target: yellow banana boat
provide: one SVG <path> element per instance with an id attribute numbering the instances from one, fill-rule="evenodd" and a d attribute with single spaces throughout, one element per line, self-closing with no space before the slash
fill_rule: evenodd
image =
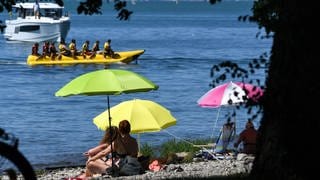
<path id="1" fill-rule="evenodd" d="M 56 58 L 52 60 L 49 56 L 41 57 L 33 55 L 29 55 L 27 59 L 27 63 L 29 66 L 46 65 L 65 65 L 86 64 L 102 64 L 123 63 L 128 64 L 131 62 L 135 60 L 142 54 L 146 51 L 144 50 L 131 50 L 133 51 L 129 51 L 115 52 L 115 57 L 111 57 L 107 56 L 105 57 L 101 54 L 96 54 L 93 58 L 89 58 L 89 56 L 85 57 L 81 56 L 76 56 L 76 58 L 75 59 L 71 57 L 62 55 L 60 59 Z"/>

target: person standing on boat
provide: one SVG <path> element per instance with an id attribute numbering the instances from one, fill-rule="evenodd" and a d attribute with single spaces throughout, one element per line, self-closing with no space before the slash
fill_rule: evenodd
<path id="1" fill-rule="evenodd" d="M 40 19 L 40 6 L 38 0 L 36 0 L 34 5 L 33 6 L 34 13 L 35 17 L 36 20 L 38 16 L 38 19 Z"/>

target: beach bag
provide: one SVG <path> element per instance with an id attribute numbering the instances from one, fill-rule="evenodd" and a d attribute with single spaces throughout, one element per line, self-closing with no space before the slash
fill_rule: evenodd
<path id="1" fill-rule="evenodd" d="M 138 161 L 139 161 L 143 169 L 143 171 L 148 170 L 149 169 L 148 165 L 149 167 L 150 160 L 150 156 L 146 156 L 142 155 L 138 157 Z"/>
<path id="2" fill-rule="evenodd" d="M 140 163 L 137 158 L 136 158 L 128 155 L 123 158 L 120 159 L 119 166 L 119 175 L 129 176 L 133 175 L 137 175 L 143 173 L 143 169 Z"/>

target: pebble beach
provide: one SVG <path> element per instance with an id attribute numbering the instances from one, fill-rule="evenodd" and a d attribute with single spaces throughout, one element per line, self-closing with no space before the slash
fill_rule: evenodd
<path id="1" fill-rule="evenodd" d="M 157 172 L 153 172 L 148 169 L 144 174 L 132 176 L 124 176 L 114 177 L 107 175 L 98 175 L 91 178 L 90 179 L 141 179 L 184 179 L 188 178 L 193 179 L 200 179 L 214 177 L 216 176 L 220 177 L 238 175 L 244 175 L 248 174 L 251 170 L 254 157 L 246 155 L 240 154 L 235 158 L 227 158 L 220 160 L 212 160 L 194 159 L 194 161 L 190 163 L 174 164 L 169 164 L 164 166 L 166 167 Z M 86 168 L 82 167 L 74 167 L 70 168 L 62 168 L 47 170 L 43 170 L 43 172 L 38 175 L 37 179 L 42 180 L 46 180 L 50 179 L 54 180 L 67 179 L 73 179 L 82 172 Z"/>

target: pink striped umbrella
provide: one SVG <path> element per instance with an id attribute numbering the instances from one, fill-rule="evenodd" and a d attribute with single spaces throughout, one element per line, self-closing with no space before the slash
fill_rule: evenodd
<path id="1" fill-rule="evenodd" d="M 251 99 L 255 101 L 256 101 L 262 96 L 263 92 L 263 90 L 256 86 L 250 84 L 239 82 L 230 82 L 218 86 L 210 90 L 200 98 L 197 102 L 201 107 L 207 107 L 216 108 L 221 106 L 236 105 L 242 103 L 244 103 L 247 99 Z"/>

